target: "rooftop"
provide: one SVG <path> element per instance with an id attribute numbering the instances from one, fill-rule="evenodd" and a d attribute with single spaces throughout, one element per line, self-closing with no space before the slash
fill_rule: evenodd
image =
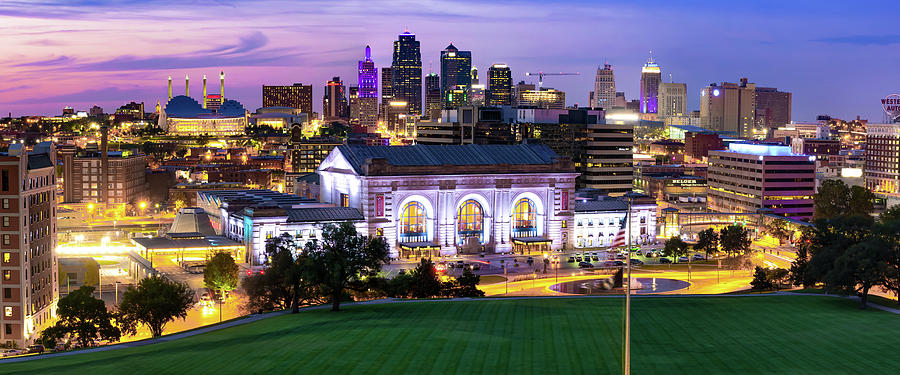
<path id="1" fill-rule="evenodd" d="M 790 146 L 767 145 L 763 144 L 735 143 L 729 144 L 727 152 L 764 156 L 805 156 L 805 155 L 793 153 Z"/>

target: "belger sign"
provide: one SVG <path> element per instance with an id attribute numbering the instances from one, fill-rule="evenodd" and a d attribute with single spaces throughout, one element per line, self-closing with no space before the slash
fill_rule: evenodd
<path id="1" fill-rule="evenodd" d="M 890 115 L 896 114 L 896 113 L 900 112 L 900 94 L 890 94 L 881 100 L 884 112 Z"/>

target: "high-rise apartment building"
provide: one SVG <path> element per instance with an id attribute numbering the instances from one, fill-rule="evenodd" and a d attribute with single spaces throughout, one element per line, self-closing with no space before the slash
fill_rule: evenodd
<path id="1" fill-rule="evenodd" d="M 357 117 L 360 128 L 365 129 L 366 133 L 376 133 L 378 116 L 378 86 L 377 69 L 371 57 L 371 50 L 368 44 L 365 49 L 365 59 L 358 62 L 358 80 Z"/>
<path id="2" fill-rule="evenodd" d="M 647 63 L 642 66 L 640 88 L 640 113 L 658 113 L 658 92 L 661 81 L 661 70 L 659 66 L 653 59 L 651 55 L 648 59 Z"/>
<path id="3" fill-rule="evenodd" d="M 510 68 L 505 64 L 493 64 L 488 71 L 488 88 L 486 94 L 486 104 L 493 106 L 505 106 L 512 105 L 513 100 L 512 87 L 512 77 Z"/>
<path id="4" fill-rule="evenodd" d="M 716 212 L 735 212 L 754 213 L 763 208 L 771 209 L 774 214 L 797 220 L 810 220 L 814 214 L 815 174 L 815 157 L 792 153 L 790 146 L 779 146 L 737 143 L 731 143 L 726 150 L 709 151 L 708 184 L 707 196 L 709 209 Z"/>
<path id="5" fill-rule="evenodd" d="M 444 108 L 455 108 L 461 106 L 468 105 L 467 101 L 468 91 L 471 84 L 471 72 L 472 68 L 470 51 L 460 51 L 451 43 L 442 51 L 440 56 L 441 66 L 441 73 L 440 73 L 443 104 Z M 463 90 L 467 93 L 461 97 L 458 90 Z"/>
<path id="6" fill-rule="evenodd" d="M 789 92 L 783 92 L 779 91 L 775 88 L 763 87 L 756 87 L 756 117 L 757 127 L 766 130 L 786 125 L 791 123 L 792 94 Z"/>
<path id="7" fill-rule="evenodd" d="M 328 81 L 325 87 L 323 99 L 323 116 L 325 120 L 331 120 L 350 119 L 349 107 L 344 85 L 340 78 L 334 76 L 332 80 Z"/>
<path id="8" fill-rule="evenodd" d="M 0 201 L 0 216 L 2 220 L 0 250 L 0 290 L 0 343 L 10 346 L 24 347 L 34 342 L 39 332 L 54 322 L 59 295 L 58 284 L 58 260 L 56 254 L 57 228 L 55 151 L 50 141 L 36 145 L 29 153 L 21 143 L 11 145 L 8 151 L 0 154 Z"/>
<path id="9" fill-rule="evenodd" d="M 634 113 L 624 110 L 611 110 L 604 113 L 605 120 L 587 124 L 586 139 L 582 164 L 578 169 L 581 173 L 579 187 L 599 189 L 612 196 L 620 196 L 632 190 L 634 177 L 633 166 L 634 128 L 638 122 L 638 118 Z"/>
<path id="10" fill-rule="evenodd" d="M 415 39 L 415 35 L 407 30 L 398 36 L 398 40 L 394 42 L 392 68 L 392 97 L 390 101 L 395 103 L 406 102 L 406 109 L 409 114 L 420 115 L 422 111 L 422 68 L 420 48 L 420 42 Z"/>
<path id="11" fill-rule="evenodd" d="M 658 118 L 662 121 L 670 117 L 685 117 L 689 115 L 687 111 L 687 91 L 686 84 L 682 83 L 666 83 L 664 82 L 659 84 L 658 93 Z"/>
<path id="12" fill-rule="evenodd" d="M 614 107 L 616 99 L 616 89 L 614 73 L 611 65 L 607 63 L 597 69 L 597 72 L 595 77 L 594 88 L 590 98 L 591 99 L 590 106 L 594 108 L 601 108 L 607 110 Z"/>
<path id="13" fill-rule="evenodd" d="M 746 78 L 742 78 L 739 84 L 723 82 L 720 86 L 714 83 L 706 87 L 701 91 L 700 110 L 700 122 L 702 127 L 710 130 L 732 132 L 739 137 L 746 138 L 764 138 L 766 134 L 765 129 L 757 128 L 755 119 L 756 99 L 756 93 L 755 84 L 749 83 Z"/>
<path id="14" fill-rule="evenodd" d="M 146 179 L 147 161 L 145 155 L 129 154 L 119 151 L 108 151 L 105 161 L 99 149 L 77 151 L 73 146 L 61 146 L 60 152 L 63 163 L 63 200 L 67 203 L 84 203 L 93 202 L 111 204 L 118 204 L 125 203 L 134 205 L 142 201 L 146 201 L 149 196 L 149 186 Z"/>
<path id="15" fill-rule="evenodd" d="M 866 124 L 865 182 L 867 188 L 875 192 L 880 192 L 894 194 L 900 193 L 900 122 L 890 124 Z"/>
<path id="16" fill-rule="evenodd" d="M 436 121 L 441 117 L 442 102 L 441 99 L 441 94 L 440 77 L 436 74 L 432 72 L 425 76 L 425 101 L 426 111 L 422 116 Z"/>
<path id="17" fill-rule="evenodd" d="M 295 83 L 290 86 L 272 86 L 262 85 L 262 107 L 287 107 L 297 109 L 311 117 L 313 112 L 312 97 L 312 86 L 299 83 Z"/>

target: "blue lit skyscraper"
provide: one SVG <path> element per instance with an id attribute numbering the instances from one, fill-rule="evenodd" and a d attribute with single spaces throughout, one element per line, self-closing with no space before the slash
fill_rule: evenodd
<path id="1" fill-rule="evenodd" d="M 373 133 L 377 130 L 378 108 L 378 86 L 377 69 L 371 57 L 371 50 L 368 44 L 365 49 L 365 59 L 358 62 L 358 95 L 357 99 L 358 107 L 358 123 L 361 129 L 357 130 Z"/>
<path id="2" fill-rule="evenodd" d="M 647 62 L 642 68 L 641 74 L 640 95 L 640 113 L 657 113 L 658 109 L 658 95 L 659 85 L 661 81 L 661 70 L 659 66 L 653 59 L 651 54 Z"/>

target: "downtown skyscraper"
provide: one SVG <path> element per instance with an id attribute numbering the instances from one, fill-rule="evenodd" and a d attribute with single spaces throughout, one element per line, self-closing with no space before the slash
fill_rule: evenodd
<path id="1" fill-rule="evenodd" d="M 368 44 L 365 49 L 365 59 L 358 61 L 358 94 L 357 98 L 358 104 L 358 114 L 359 126 L 365 129 L 367 133 L 374 133 L 377 127 L 378 113 L 378 86 L 377 69 L 371 57 L 371 50 Z"/>
<path id="2" fill-rule="evenodd" d="M 441 88 L 444 108 L 454 108 L 468 104 L 467 98 L 469 89 L 471 85 L 471 72 L 472 68 L 471 59 L 471 51 L 460 51 L 451 43 L 442 51 L 440 56 L 441 68 L 440 79 L 441 77 Z"/>
<path id="3" fill-rule="evenodd" d="M 486 95 L 486 104 L 494 106 L 512 105 L 513 97 L 513 90 L 511 70 L 506 64 L 493 64 L 488 71 L 488 89 Z"/>
<path id="4" fill-rule="evenodd" d="M 415 39 L 415 35 L 407 30 L 398 36 L 398 40 L 394 42 L 392 68 L 392 102 L 406 102 L 406 112 L 409 114 L 420 115 L 422 112 L 422 68 L 420 48 L 420 43 Z"/>
<path id="5" fill-rule="evenodd" d="M 425 100 L 426 110 L 423 116 L 435 120 L 441 117 L 441 112 L 442 106 L 441 97 L 440 76 L 432 72 L 425 76 Z"/>
<path id="6" fill-rule="evenodd" d="M 592 92 L 590 106 L 594 108 L 601 108 L 608 110 L 614 106 L 616 98 L 616 89 L 614 72 L 610 64 L 606 63 L 602 67 L 598 67 L 594 84 L 594 91 Z"/>
<path id="7" fill-rule="evenodd" d="M 640 113 L 658 113 L 658 95 L 659 85 L 661 81 L 661 70 L 659 66 L 653 59 L 651 55 L 648 59 L 647 63 L 642 67 L 640 89 Z"/>

